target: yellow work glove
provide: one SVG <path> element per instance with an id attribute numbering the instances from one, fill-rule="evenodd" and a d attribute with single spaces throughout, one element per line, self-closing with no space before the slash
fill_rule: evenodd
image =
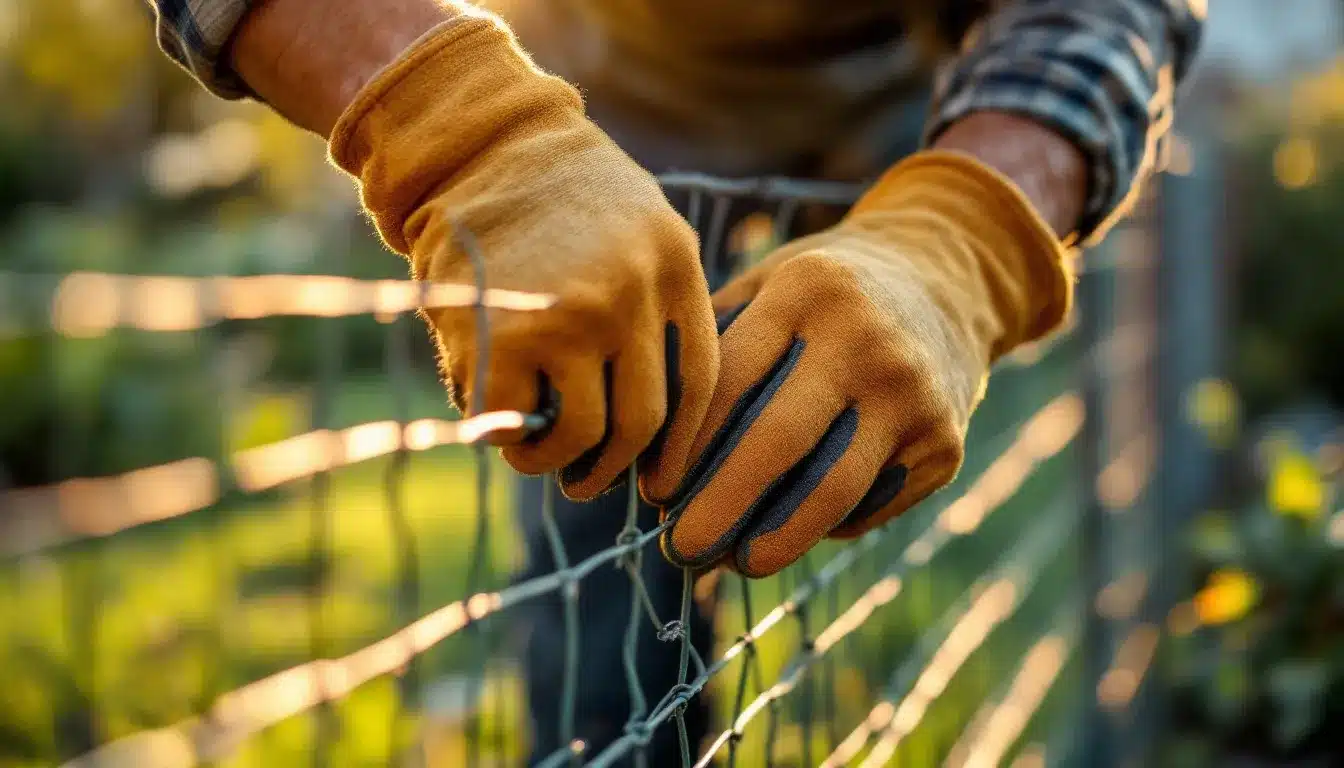
<path id="1" fill-rule="evenodd" d="M 726 561 L 748 576 L 768 576 L 793 562 L 825 536 L 855 536 L 894 517 L 951 480 L 961 465 L 969 417 L 982 396 L 992 361 L 1022 342 L 1039 338 L 1058 326 L 1071 307 L 1072 275 L 1066 252 L 1023 194 L 1002 175 L 964 154 L 929 150 L 913 156 L 887 172 L 838 226 L 783 246 L 721 290 L 713 301 L 728 325 L 721 338 L 721 375 L 681 495 L 666 511 L 675 522 L 662 541 L 665 554 L 677 564 L 703 568 Z"/>
<path id="2" fill-rule="evenodd" d="M 484 255 L 485 286 L 555 295 L 558 303 L 543 312 L 491 311 L 482 408 L 533 412 L 550 404 L 556 415 L 550 427 L 529 437 L 515 433 L 496 438 L 508 463 L 527 475 L 559 470 L 564 493 L 582 500 L 603 492 L 638 458 L 643 490 L 654 499 L 673 491 L 709 401 L 717 372 L 717 334 L 695 233 L 670 205 L 656 182 L 586 117 L 580 96 L 570 85 L 537 69 L 499 21 L 487 15 L 463 15 L 428 34 L 361 91 L 334 127 L 329 148 L 334 162 L 359 179 L 363 201 L 388 247 L 409 257 L 415 279 L 476 284 L 472 263 L 454 238 L 454 225 L 471 232 Z M 460 409 L 474 404 L 479 353 L 473 309 L 427 311 L 441 352 L 441 365 Z"/>

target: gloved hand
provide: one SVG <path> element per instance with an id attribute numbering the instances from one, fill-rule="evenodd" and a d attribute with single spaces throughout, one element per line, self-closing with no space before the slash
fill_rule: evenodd
<path id="1" fill-rule="evenodd" d="M 891 168 L 836 227 L 787 244 L 715 294 L 714 305 L 729 324 L 721 337 L 721 375 L 680 498 L 667 509 L 675 522 L 661 541 L 666 555 L 681 566 L 706 567 L 726 561 L 748 576 L 767 576 L 789 565 L 825 536 L 850 537 L 878 526 L 950 481 L 960 467 L 969 417 L 982 396 L 991 363 L 1018 344 L 1041 337 L 1059 325 L 1071 306 L 1072 278 L 1069 258 L 1023 194 L 1006 178 L 965 154 L 928 150 Z"/>
<path id="2" fill-rule="evenodd" d="M 484 15 L 463 15 L 430 32 L 358 94 L 333 129 L 329 148 L 334 162 L 359 179 L 364 204 L 389 248 L 409 256 L 415 279 L 475 284 L 472 263 L 456 244 L 452 227 L 465 227 L 484 253 L 486 287 L 553 294 L 558 302 L 547 311 L 519 313 L 491 310 L 483 409 L 534 412 L 553 397 L 557 415 L 550 428 L 530 437 L 510 433 L 497 439 L 509 464 L 530 475 L 559 469 L 563 492 L 575 499 L 591 498 L 609 487 L 639 457 L 642 490 L 653 499 L 668 496 L 682 473 L 716 378 L 718 345 L 706 280 L 700 267 L 696 234 L 668 203 L 657 183 L 586 117 L 579 94 L 565 82 L 537 70 L 499 21 Z M 460 409 L 472 404 L 480 354 L 473 309 L 427 311 L 441 352 L 441 364 Z"/>

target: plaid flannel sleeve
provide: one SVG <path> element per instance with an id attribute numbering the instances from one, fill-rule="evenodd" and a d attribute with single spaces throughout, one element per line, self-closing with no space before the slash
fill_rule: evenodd
<path id="1" fill-rule="evenodd" d="M 156 15 L 156 32 L 159 45 L 167 55 L 181 65 L 210 91 L 224 98 L 236 99 L 251 95 L 250 91 L 223 58 L 223 52 L 237 25 L 254 0 L 148 0 Z"/>
<path id="2" fill-rule="evenodd" d="M 1193 58 L 1203 24 L 1205 0 L 1005 0 L 967 37 L 962 54 L 939 74 L 926 140 L 931 140 L 955 121 L 975 111 L 996 110 L 1025 114 L 1058 130 L 1084 152 L 1089 164 L 1089 192 L 1079 236 L 1085 242 L 1097 242 L 1129 206 L 1144 178 L 1149 174 L 1171 123 L 1173 92 Z"/>

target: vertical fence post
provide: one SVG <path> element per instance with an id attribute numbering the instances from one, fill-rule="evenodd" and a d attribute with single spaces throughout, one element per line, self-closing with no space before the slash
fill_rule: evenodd
<path id="1" fill-rule="evenodd" d="M 1081 375 L 1080 389 L 1084 399 L 1085 419 L 1079 439 L 1078 468 L 1080 474 L 1081 504 L 1078 548 L 1079 570 L 1082 581 L 1082 629 L 1081 652 L 1083 661 L 1082 730 L 1078 744 L 1077 763 L 1092 768 L 1105 768 L 1110 765 L 1109 724 L 1097 701 L 1097 689 L 1109 663 L 1111 645 L 1106 621 L 1097 608 L 1097 597 L 1107 583 L 1109 569 L 1105 532 L 1105 511 L 1101 502 L 1099 478 L 1106 459 L 1105 405 L 1107 401 L 1104 349 L 1110 322 L 1114 278 L 1112 268 L 1088 269 L 1085 262 L 1077 292 L 1078 329 L 1076 342 L 1080 345 Z M 1110 249 L 1104 243 L 1091 257 L 1101 257 Z"/>
<path id="2" fill-rule="evenodd" d="M 1145 614 L 1161 627 L 1174 602 L 1184 592 L 1186 575 L 1181 571 L 1180 536 L 1195 513 L 1207 502 L 1214 480 L 1215 454 L 1205 434 L 1190 416 L 1190 399 L 1201 381 L 1218 376 L 1223 365 L 1223 269 L 1227 222 L 1223 205 L 1226 186 L 1225 166 L 1215 105 L 1192 100 L 1182 112 L 1177 128 L 1190 155 L 1181 162 L 1181 174 L 1162 174 L 1157 209 L 1157 311 L 1156 410 L 1159 439 L 1156 465 L 1155 494 L 1157 568 Z M 1165 703 L 1159 692 L 1154 702 L 1158 726 L 1167 723 Z"/>
<path id="3" fill-rule="evenodd" d="M 1187 417 L 1187 401 L 1198 382 L 1219 374 L 1223 342 L 1220 330 L 1223 240 L 1226 224 L 1221 203 L 1225 183 L 1223 163 L 1210 109 L 1193 108 L 1184 113 L 1190 118 L 1182 124 L 1191 155 L 1189 174 L 1162 176 L 1159 215 L 1160 256 L 1159 263 L 1158 409 L 1165 460 L 1159 462 L 1160 501 L 1168 531 L 1186 520 L 1204 501 L 1212 484 L 1213 452 L 1201 429 Z"/>

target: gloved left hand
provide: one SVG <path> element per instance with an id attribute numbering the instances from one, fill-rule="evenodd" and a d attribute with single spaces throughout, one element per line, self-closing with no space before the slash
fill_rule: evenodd
<path id="1" fill-rule="evenodd" d="M 655 179 L 588 119 L 578 92 L 569 84 L 536 68 L 509 31 L 492 17 L 463 13 L 422 38 L 360 92 L 331 131 L 332 160 L 360 181 L 362 200 L 388 246 L 408 256 L 416 280 L 473 285 L 482 271 L 486 287 L 552 294 L 555 305 L 537 313 L 489 312 L 488 339 L 472 307 L 426 310 L 441 352 L 441 365 L 463 411 L 476 400 L 483 411 L 552 409 L 554 422 L 531 436 L 512 431 L 491 436 L 513 468 L 530 475 L 558 471 L 561 490 L 575 500 L 595 497 L 637 463 L 644 495 L 663 499 L 675 488 L 712 392 L 718 362 L 714 320 L 695 233 L 669 203 Z M 480 249 L 478 265 L 457 242 L 461 227 L 473 235 Z"/>
<path id="2" fill-rule="evenodd" d="M 855 536 L 892 518 L 951 480 L 961 464 L 968 419 L 981 397 L 992 361 L 1017 345 L 1053 331 L 1069 311 L 1072 287 L 1069 257 L 1023 193 L 1001 174 L 965 154 L 926 150 L 891 169 L 836 227 L 786 245 L 721 290 L 714 298 L 716 311 L 730 323 L 722 335 L 720 377 L 679 498 L 665 510 L 675 521 L 661 542 L 666 555 L 679 566 L 708 567 L 725 561 L 747 576 L 767 576 L 789 565 L 825 536 Z"/>

